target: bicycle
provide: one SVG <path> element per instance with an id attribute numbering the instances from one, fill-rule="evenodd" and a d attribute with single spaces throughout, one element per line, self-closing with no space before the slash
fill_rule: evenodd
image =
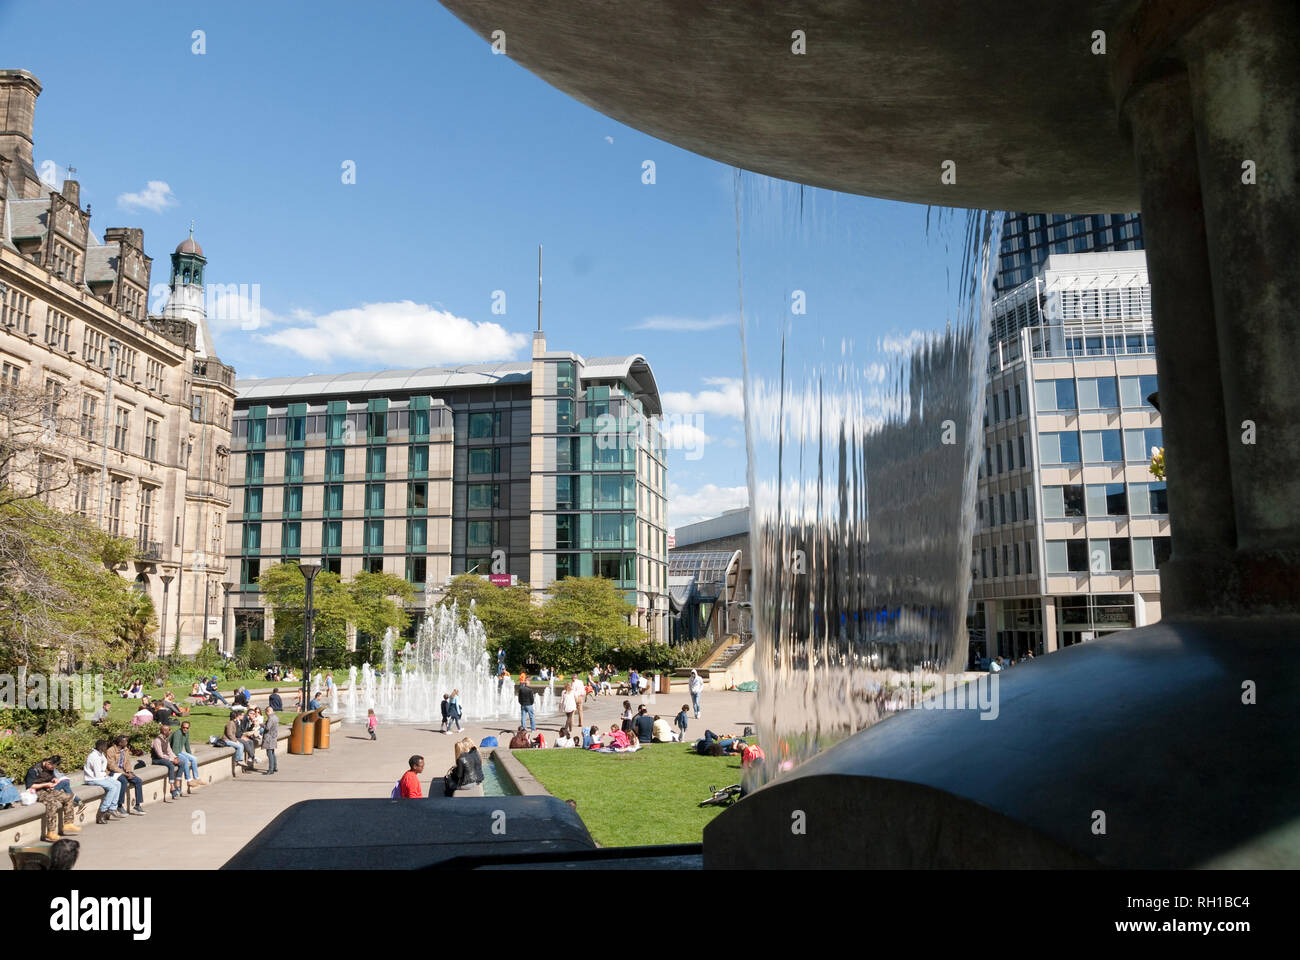
<path id="1" fill-rule="evenodd" d="M 709 788 L 712 792 L 712 796 L 698 804 L 699 807 L 714 805 L 726 807 L 731 805 L 739 798 L 742 788 L 741 784 L 735 784 L 721 789 L 712 784 Z"/>

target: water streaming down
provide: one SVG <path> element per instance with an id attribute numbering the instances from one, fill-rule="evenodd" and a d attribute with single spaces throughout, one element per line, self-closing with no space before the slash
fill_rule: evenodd
<path id="1" fill-rule="evenodd" d="M 517 718 L 520 712 L 513 684 L 499 683 L 486 649 L 486 632 L 471 608 L 462 626 L 457 605 L 435 607 L 421 623 L 414 639 L 399 657 L 392 629 L 384 634 L 381 671 L 366 662 L 359 670 L 351 667 L 344 702 L 348 721 L 363 721 L 372 707 L 382 722 L 441 722 L 442 695 L 458 691 L 462 707 L 462 722 Z M 553 684 L 539 689 L 534 711 L 538 717 L 558 713 L 558 704 Z"/>
<path id="2" fill-rule="evenodd" d="M 947 315 L 901 317 L 913 330 L 899 337 L 869 335 L 900 319 L 881 317 L 870 284 L 849 276 L 838 290 L 825 290 L 828 264 L 817 260 L 819 248 L 842 241 L 860 243 L 882 201 L 832 194 L 738 172 L 735 183 L 738 279 L 741 316 L 758 686 L 757 724 L 769 758 L 765 775 L 769 777 L 884 717 L 906 691 L 909 700 L 918 696 L 910 671 L 928 672 L 926 686 L 963 669 L 967 654 L 966 612 L 970 580 L 976 473 L 982 450 L 982 397 L 985 383 L 991 285 L 1002 215 L 966 210 L 963 225 L 953 211 L 941 211 L 933 234 L 927 210 L 924 240 L 927 247 L 962 229 L 962 247 L 931 255 L 924 270 L 952 302 Z M 800 270 L 817 277 L 818 290 L 798 290 Z M 818 295 L 837 315 L 831 321 L 812 307 Z M 828 327 L 853 333 L 827 342 Z M 858 261 L 855 269 L 869 274 L 877 264 Z M 805 313 L 793 308 L 803 293 Z M 875 277 L 878 287 L 895 279 Z"/>

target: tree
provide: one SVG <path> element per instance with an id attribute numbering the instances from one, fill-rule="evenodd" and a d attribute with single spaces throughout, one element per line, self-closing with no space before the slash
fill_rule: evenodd
<path id="1" fill-rule="evenodd" d="M 132 589 L 129 594 L 126 612 L 120 629 L 121 637 L 126 645 L 125 657 L 128 662 L 137 662 L 151 659 L 154 653 L 153 633 L 158 625 L 155 609 L 151 597 L 142 590 Z"/>
<path id="2" fill-rule="evenodd" d="M 465 574 L 455 577 L 444 593 L 443 603 L 450 606 L 453 602 L 457 603 L 461 626 L 467 622 L 472 600 L 475 615 L 483 625 L 487 636 L 488 653 L 495 665 L 497 649 L 505 649 L 507 664 L 517 668 L 532 659 L 540 659 L 542 638 L 536 635 L 540 625 L 540 609 L 533 602 L 527 585 L 499 586 L 479 576 Z"/>
<path id="3" fill-rule="evenodd" d="M 303 617 L 305 609 L 305 580 L 296 563 L 280 563 L 269 567 L 259 578 L 259 588 L 275 615 L 275 631 L 274 642 L 277 657 L 287 662 L 304 663 L 303 630 Z M 314 640 L 316 647 L 331 647 L 341 644 L 346 649 L 347 624 L 355 619 L 356 611 L 355 601 L 337 574 L 323 570 L 315 576 L 313 584 Z"/>
<path id="4" fill-rule="evenodd" d="M 39 500 L 4 490 L 0 491 L 0 672 L 14 672 L 18 666 L 49 672 L 79 663 L 105 665 L 125 660 L 128 647 L 121 629 L 129 614 L 134 591 L 114 570 L 130 558 L 130 543 L 108 535 L 84 519 L 53 510 Z"/>
<path id="5" fill-rule="evenodd" d="M 389 628 L 400 633 L 409 623 L 410 617 L 405 611 L 405 606 L 414 600 L 414 591 L 410 583 L 404 579 L 390 574 L 363 571 L 356 574 L 347 586 L 354 605 L 354 623 L 358 631 L 374 636 L 381 636 Z"/>
<path id="6" fill-rule="evenodd" d="M 547 588 L 548 598 L 541 611 L 541 631 L 550 641 L 545 652 L 549 661 L 562 670 L 586 669 L 606 656 L 613 647 L 625 648 L 646 641 L 646 632 L 628 622 L 636 610 L 612 580 L 596 577 L 570 577 L 555 582 Z"/>

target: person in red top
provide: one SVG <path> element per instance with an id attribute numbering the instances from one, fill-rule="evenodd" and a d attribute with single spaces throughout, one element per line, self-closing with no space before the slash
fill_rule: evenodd
<path id="1" fill-rule="evenodd" d="M 424 758 L 418 754 L 409 758 L 409 769 L 401 778 L 398 785 L 399 797 L 405 799 L 423 797 L 419 780 L 419 774 L 424 770 Z"/>
<path id="2" fill-rule="evenodd" d="M 765 755 L 761 748 L 756 744 L 747 744 L 741 752 L 742 758 L 742 769 L 748 769 L 754 762 L 765 760 Z"/>

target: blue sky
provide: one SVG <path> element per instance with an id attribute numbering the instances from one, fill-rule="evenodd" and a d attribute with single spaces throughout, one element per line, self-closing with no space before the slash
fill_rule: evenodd
<path id="1" fill-rule="evenodd" d="M 669 412 L 683 419 L 685 447 L 670 456 L 670 524 L 674 526 L 745 502 L 733 169 L 624 127 L 559 92 L 508 60 L 434 2 L 163 4 L 0 0 L 0 67 L 31 70 L 44 86 L 36 109 L 35 162 L 74 167 L 97 234 L 118 225 L 143 227 L 155 284 L 166 282 L 169 254 L 191 222 L 209 260 L 208 283 L 258 285 L 258 328 L 236 317 L 213 324 L 218 353 L 245 378 L 525 357 L 536 320 L 536 244 L 545 244 L 544 326 L 550 346 L 592 356 L 643 353 L 653 366 Z M 770 329 L 788 310 L 786 290 L 806 289 L 810 310 L 795 321 L 806 344 L 854 339 L 863 362 L 882 338 L 942 327 L 956 302 L 945 272 L 961 250 L 945 249 L 943 236 L 925 237 L 925 208 L 811 191 L 796 229 L 781 206 L 797 194 L 753 180 L 757 217 L 745 222 L 746 273 L 764 277 L 764 300 L 746 305 Z M 655 183 L 642 182 L 646 160 L 655 164 Z M 204 54 L 193 53 L 195 30 L 203 30 Z M 770 339 L 760 348 L 760 365 L 773 357 Z M 355 183 L 343 183 L 347 162 L 355 163 Z"/>

